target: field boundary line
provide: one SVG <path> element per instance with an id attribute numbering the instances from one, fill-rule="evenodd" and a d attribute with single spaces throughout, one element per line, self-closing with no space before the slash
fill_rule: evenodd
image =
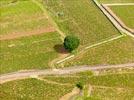
<path id="1" fill-rule="evenodd" d="M 17 32 L 8 34 L 0 35 L 0 41 L 4 40 L 8 40 L 19 39 L 23 37 L 28 37 L 38 35 L 40 35 L 44 33 L 44 34 L 53 32 L 57 32 L 56 31 L 54 27 L 45 27 L 47 28 L 40 27 L 42 28 L 31 30 L 32 31 L 21 32 Z"/>
<path id="2" fill-rule="evenodd" d="M 32 43 L 27 44 L 25 43 L 13 44 L 13 43 L 6 46 L 9 48 L 21 46 L 28 45 L 36 44 L 41 42 L 50 41 L 56 40 L 56 38 L 50 38 L 52 39 L 47 39 L 41 40 L 35 41 L 37 40 L 30 42 Z"/>
<path id="3" fill-rule="evenodd" d="M 79 53 L 75 55 L 71 55 L 63 59 L 56 62 L 56 64 L 59 64 L 65 62 L 65 61 L 75 57 L 76 56 L 88 49 L 101 45 L 115 40 L 123 37 L 127 35 L 123 34 L 116 37 L 112 38 L 111 39 L 100 42 L 86 47 L 82 50 L 78 52 Z"/>
<path id="4" fill-rule="evenodd" d="M 105 3 L 102 5 L 111 6 L 123 6 L 134 5 L 134 3 Z"/>
<path id="5" fill-rule="evenodd" d="M 89 84 L 88 87 L 88 96 L 91 96 L 93 88 L 91 84 Z"/>
<path id="6" fill-rule="evenodd" d="M 122 29 L 120 29 L 121 28 L 116 21 L 112 19 L 111 16 L 108 14 L 108 12 L 105 11 L 105 9 L 96 0 L 93 0 L 97 6 L 101 9 L 101 10 L 108 18 L 113 24 L 117 29 L 122 34 L 116 37 L 115 37 L 108 40 L 103 41 L 99 43 L 96 43 L 96 44 L 91 45 L 84 48 L 84 50 L 90 49 L 88 49 L 120 38 L 127 35 L 121 32 L 125 32 L 126 33 L 127 30 L 124 31 L 122 31 Z M 56 64 L 59 64 L 59 63 L 65 62 L 65 61 L 75 57 L 75 55 L 71 55 L 57 62 L 56 62 Z M 134 37 L 134 35 L 131 34 L 131 33 L 128 32 L 127 33 L 129 33 L 130 36 Z M 79 52 L 83 52 L 83 50 Z M 128 35 L 128 34 L 127 34 Z"/>
<path id="7" fill-rule="evenodd" d="M 108 89 L 125 89 L 130 90 L 134 90 L 133 88 L 131 88 L 125 87 L 127 88 L 121 87 L 117 87 L 113 86 L 112 88 L 112 86 L 108 86 L 96 85 L 92 85 L 93 88 L 97 88 Z"/>
<path id="8" fill-rule="evenodd" d="M 47 19 L 46 18 L 45 16 L 40 16 L 42 17 L 35 18 L 25 19 L 25 21 L 14 24 L 16 25 L 20 25 L 24 23 L 28 23 L 34 21 L 38 21 L 43 19 Z M 5 23 L 1 23 L 1 27 L 3 27 Z M 9 21 L 8 24 L 10 23 Z M 15 21 L 14 20 L 14 22 L 15 22 Z"/>
<path id="9" fill-rule="evenodd" d="M 129 32 L 133 34 L 134 33 L 134 29 L 130 28 L 122 21 L 120 17 L 117 16 L 119 15 L 117 15 L 107 6 L 103 4 L 102 3 L 102 7 L 114 18 L 121 27 L 125 29 Z"/>
<path id="10" fill-rule="evenodd" d="M 46 16 L 43 16 L 39 15 L 38 18 L 36 14 L 34 18 L 34 14 L 33 16 L 30 16 L 33 18 L 28 18 L 26 19 L 22 22 L 16 23 L 16 25 L 19 25 L 25 22 L 26 23 L 33 21 L 33 20 L 36 21 L 44 19 L 47 19 Z M 6 24 L 4 22 L 1 24 Z M 15 22 L 14 19 L 13 22 Z M 14 16 L 13 18 L 15 19 Z M 8 23 L 9 25 L 9 22 Z"/>
<path id="11" fill-rule="evenodd" d="M 99 45 L 104 44 L 108 42 L 113 41 L 120 38 L 124 37 L 126 35 L 122 35 L 115 37 L 108 40 L 103 41 L 92 45 L 87 47 L 84 48 L 87 49 L 88 49 Z"/>
<path id="12" fill-rule="evenodd" d="M 67 57 L 55 63 L 57 64 L 61 63 L 74 57 L 76 55 L 71 55 Z"/>
<path id="13" fill-rule="evenodd" d="M 69 86 L 70 85 L 71 87 L 72 84 L 65 83 L 61 83 L 50 80 L 38 77 L 36 78 L 34 78 L 42 81 L 43 81 L 47 83 L 58 85 L 64 86 L 63 85 Z"/>
<path id="14" fill-rule="evenodd" d="M 115 27 L 115 29 L 116 27 L 119 32 L 120 30 L 120 33 L 124 32 L 126 34 L 134 38 L 134 37 L 133 33 L 130 32 L 122 27 L 119 22 L 115 19 L 113 17 L 103 6 L 103 5 L 100 4 L 97 0 L 93 0 L 93 1 L 96 5 L 104 14 L 112 23 Z"/>
<path id="15" fill-rule="evenodd" d="M 110 75 L 114 75 L 117 74 L 115 75 L 127 74 L 134 74 L 134 72 L 120 72 L 114 73 L 115 72 L 111 73 L 99 74 L 99 76 L 103 76 Z M 96 76 L 95 74 L 94 76 Z"/>
<path id="16" fill-rule="evenodd" d="M 40 6 L 40 8 L 44 13 L 45 16 L 47 16 L 48 21 L 52 23 L 51 24 L 55 27 L 56 31 L 61 35 L 62 42 L 64 40 L 65 36 L 65 34 L 60 30 L 58 26 L 55 22 L 51 17 L 47 11 L 43 6 L 42 4 L 35 0 L 32 0 L 34 4 L 35 3 L 39 8 Z"/>
<path id="17" fill-rule="evenodd" d="M 45 76 L 48 78 L 49 77 L 51 77 L 60 78 L 58 77 L 62 78 L 60 77 L 65 78 L 69 78 L 67 77 L 74 78 L 78 78 L 82 76 L 78 75 L 75 75 L 69 74 L 71 75 L 61 75 L 63 76 L 56 75 L 52 76 L 54 75 Z M 44 78 L 45 78 L 45 77 L 44 76 Z"/>
<path id="18" fill-rule="evenodd" d="M 32 0 L 34 3 L 40 7 L 40 10 L 41 8 L 44 13 L 46 17 L 47 16 L 49 22 L 51 22 L 51 23 L 59 34 L 60 34 L 62 42 L 63 42 L 66 35 L 66 34 L 61 31 L 57 24 L 52 18 L 49 14 L 49 13 L 44 7 L 42 4 L 35 0 Z M 55 62 L 55 58 L 51 63 L 50 61 L 50 66 L 51 64 L 53 69 L 55 66 L 54 67 Z M 59 56 L 59 58 L 60 58 L 60 57 Z M 58 59 L 58 58 L 57 57 L 57 59 Z"/>
<path id="19" fill-rule="evenodd" d="M 6 7 L 4 8 L 8 7 L 13 6 L 19 3 L 17 2 L 13 3 L 9 3 L 5 5 L 0 4 L 0 5 L 2 8 Z"/>

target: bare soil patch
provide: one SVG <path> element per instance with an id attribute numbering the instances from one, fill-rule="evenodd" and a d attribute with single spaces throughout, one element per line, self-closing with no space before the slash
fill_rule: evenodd
<path id="1" fill-rule="evenodd" d="M 26 32 L 10 33 L 12 34 L 4 35 L 0 35 L 0 40 L 7 40 L 14 39 L 22 37 L 34 35 L 38 35 L 44 33 L 51 32 L 55 32 L 56 31 L 54 27 L 48 27 L 46 28 L 41 28 L 39 29 Z"/>

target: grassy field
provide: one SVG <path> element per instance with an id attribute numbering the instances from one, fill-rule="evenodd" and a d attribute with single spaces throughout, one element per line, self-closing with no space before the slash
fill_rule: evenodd
<path id="1" fill-rule="evenodd" d="M 96 75 L 89 73 L 91 72 L 86 72 L 83 76 L 83 72 L 81 75 L 81 73 L 78 75 L 73 75 L 66 77 L 62 76 L 64 77 L 57 77 L 53 76 L 51 77 L 49 76 L 50 77 L 45 77 L 43 78 L 49 80 L 54 81 L 60 83 L 72 83 L 70 84 L 74 85 L 79 82 L 83 82 L 83 84 L 87 84 L 89 83 L 94 86 L 98 86 L 113 87 L 128 88 L 134 88 L 134 75 L 133 77 L 134 73 L 133 72 L 127 73 L 128 72 L 124 73 L 119 73 L 119 71 L 116 73 L 111 74 L 113 73 L 108 74 L 110 73 L 102 73 L 104 74 L 100 73 L 99 75 L 95 76 Z"/>
<path id="2" fill-rule="evenodd" d="M 54 47 L 58 44 L 62 44 L 61 43 L 60 35 L 56 32 L 53 32 L 45 33 L 45 30 L 50 28 L 53 27 L 49 22 L 46 14 L 42 11 L 40 7 L 39 7 L 31 0 L 1 0 L 0 3 L 0 9 L 1 13 L 0 20 L 1 27 L 0 34 L 1 38 L 4 37 L 13 37 L 17 35 L 24 35 L 30 33 L 41 34 L 39 35 L 29 36 L 20 38 L 20 37 L 10 39 L 6 40 L 1 40 L 0 51 L 0 68 L 3 70 L 0 70 L 0 74 L 10 72 L 21 70 L 32 69 L 37 69 L 50 68 L 49 63 L 54 59 L 58 57 L 58 53 Z"/>
<path id="3" fill-rule="evenodd" d="M 3 100 L 57 100 L 64 95 L 69 92 L 72 92 L 70 91 L 74 88 L 71 86 L 61 86 L 53 84 L 49 84 L 39 80 L 33 79 L 26 79 L 24 80 L 20 80 L 7 83 L 4 84 L 0 86 L 1 93 L 0 94 L 0 99 Z"/>
<path id="4" fill-rule="evenodd" d="M 97 76 L 92 75 L 88 73 L 89 74 L 82 75 L 84 74 L 75 75 L 71 75 L 71 77 L 45 77 L 45 79 L 58 82 L 59 83 L 66 83 L 74 85 L 79 82 L 82 82 L 84 84 L 90 84 L 92 87 L 91 95 L 89 96 L 91 96 L 91 100 L 93 99 L 94 100 L 116 100 L 114 99 L 121 100 L 126 100 L 126 99 L 130 100 L 134 97 L 133 92 L 134 94 L 134 74 L 133 72 L 129 73 L 130 72 L 122 73 L 121 72 L 121 71 L 115 72 L 117 73 L 109 73 L 111 74 L 107 73 L 104 73 Z M 81 97 L 77 96 L 79 97 L 75 100 L 84 100 L 82 99 L 87 97 L 83 97 L 79 96 Z"/>
<path id="5" fill-rule="evenodd" d="M 128 88 L 134 88 L 133 84 L 134 86 L 134 73 L 120 74 L 116 73 L 118 74 L 111 74 L 107 75 L 109 74 L 104 74 L 103 76 L 103 74 L 99 76 L 95 76 L 90 78 L 90 83 L 91 85 L 102 86 L 115 87 L 126 88 L 130 89 Z"/>
<path id="6" fill-rule="evenodd" d="M 134 0 L 98 0 L 99 2 L 104 3 L 134 3 Z"/>
<path id="7" fill-rule="evenodd" d="M 26 69 L 37 69 L 50 68 L 49 64 L 48 63 L 54 59 L 58 57 L 58 53 L 54 48 L 54 46 L 61 43 L 60 37 L 58 33 L 54 32 L 52 33 L 45 33 L 41 35 L 26 37 L 20 39 L 16 39 L 12 40 L 1 41 L 0 50 L 0 57 L 1 55 L 0 64 L 1 64 L 0 66 L 2 70 L 0 70 L 0 73 L 4 73 L 9 72 Z"/>
<path id="8" fill-rule="evenodd" d="M 85 85 L 85 86 L 89 84 L 92 86 L 91 97 L 92 98 L 98 98 L 94 100 L 116 100 L 114 99 L 121 100 L 126 100 L 126 99 L 130 100 L 134 97 L 133 92 L 134 94 L 134 73 L 128 70 L 128 71 L 121 73 L 122 72 L 121 70 L 117 70 L 116 73 L 107 73 L 107 71 L 99 74 L 97 76 L 91 72 L 88 72 L 90 71 L 80 73 L 60 76 L 39 76 L 43 79 L 48 80 L 46 81 L 33 79 L 29 79 L 14 81 L 3 84 L 0 87 L 1 92 L 0 96 L 1 100 L 8 100 L 10 97 L 10 100 L 19 99 L 23 100 L 27 99 L 34 100 L 40 99 L 38 100 L 60 100 L 58 99 L 67 93 L 71 92 L 71 90 L 75 87 L 76 83 L 81 82 Z M 83 100 L 82 97 L 77 96 L 80 98 L 75 100 Z M 63 84 L 62 86 L 59 84 Z M 57 84 L 53 83 L 56 82 Z M 64 85 L 65 84 L 67 84 L 69 85 Z"/>
<path id="9" fill-rule="evenodd" d="M 102 64 L 100 65 L 107 64 L 114 64 L 129 63 L 134 62 L 134 39 L 129 37 L 123 37 L 119 39 L 99 46 L 91 48 L 85 53 L 84 54 L 76 55 L 76 57 L 67 61 L 64 63 L 62 63 L 66 66 L 81 65 L 98 65 Z"/>
<path id="10" fill-rule="evenodd" d="M 94 4 L 92 1 L 85 0 L 85 1 L 81 0 L 77 1 L 75 0 L 69 1 L 55 0 L 57 1 L 50 0 L 46 0 L 44 7 L 50 12 L 50 14 L 55 20 L 61 30 L 67 34 L 74 34 L 78 36 L 81 40 L 81 45 L 90 45 L 94 43 L 120 35 L 120 34 L 112 24 L 108 20 L 103 14 Z M 1 59 L 0 60 L 1 65 L 0 66 L 3 70 L 0 70 L 0 73 L 3 73 L 15 71 L 29 69 L 37 69 L 50 68 L 51 66 L 49 65 L 52 60 L 58 57 L 59 52 L 56 50 L 55 46 L 62 43 L 59 37 L 58 33 L 54 32 L 52 33 L 45 33 L 41 35 L 25 37 L 18 39 L 2 41 L 0 47 L 1 47 L 0 52 Z M 34 30 L 31 26 L 35 28 L 35 30 L 41 29 L 37 26 L 41 26 L 43 28 L 51 26 L 43 12 L 39 7 L 30 0 L 19 0 L 15 2 L 11 3 L 12 0 L 1 0 L 1 13 L 2 11 L 1 18 L 1 25 L 8 25 L 1 28 L 1 34 L 8 34 L 14 32 L 23 32 L 27 30 Z M 113 42 L 102 45 L 95 48 L 92 48 L 87 52 L 85 54 L 79 55 L 71 61 L 69 61 L 64 64 L 65 66 L 82 65 L 109 64 L 126 63 L 134 61 L 134 40 L 128 37 L 124 37 L 124 38 L 117 40 Z M 46 20 L 40 22 L 36 20 L 41 18 L 40 17 Z M 33 25 L 35 20 L 40 23 Z M 28 25 L 24 24 L 24 23 L 28 21 Z M 18 23 L 23 23 L 18 25 Z M 24 27 L 21 26 L 24 25 Z M 10 29 L 7 28 L 12 28 Z"/>
<path id="11" fill-rule="evenodd" d="M 14 0 L 1 0 L 0 3 L 1 4 L 0 8 L 1 14 L 0 18 L 1 30 L 0 34 L 1 36 L 11 34 L 17 33 L 18 34 L 24 33 L 23 34 L 28 32 L 32 32 L 40 29 L 41 30 L 45 30 L 45 28 L 52 27 L 45 15 L 44 15 L 42 10 L 35 4 L 30 0 L 18 0 L 15 2 L 12 1 Z"/>
<path id="12" fill-rule="evenodd" d="M 92 93 L 92 97 L 96 98 L 94 97 L 100 98 L 102 99 L 94 99 L 97 100 L 132 100 L 134 98 L 133 93 L 134 93 L 134 89 L 124 89 L 110 88 L 104 88 L 106 89 L 102 88 L 94 88 Z"/>
<path id="13" fill-rule="evenodd" d="M 51 64 L 53 60 L 57 59 L 62 54 L 59 48 L 62 49 L 59 45 L 61 45 L 62 41 L 59 32 L 50 32 L 46 33 L 42 31 L 50 27 L 53 27 L 49 21 L 50 20 L 38 6 L 30 0 L 0 0 L 0 8 L 1 14 L 0 19 L 1 29 L 0 36 L 8 35 L 13 34 L 22 34 L 32 32 L 41 32 L 42 34 L 35 35 L 26 37 L 16 38 L 9 40 L 0 40 L 0 70 L 0 74 L 2 74 L 21 70 L 38 69 L 43 69 L 52 68 Z M 56 75 L 43 76 L 39 76 L 36 78 L 32 78 L 20 80 L 11 81 L 0 85 L 0 100 L 59 100 L 59 98 L 72 91 L 78 82 L 84 83 L 84 90 L 81 92 L 88 92 L 90 83 L 91 89 L 90 97 L 86 99 L 86 95 L 82 96 L 76 95 L 76 100 L 117 100 L 132 100 L 134 97 L 134 69 L 122 69 L 116 70 L 113 69 L 109 70 L 94 71 L 94 72 L 89 71 L 73 74 L 64 75 L 60 76 Z M 72 34 L 78 36 L 81 44 L 80 48 L 81 50 L 83 46 L 87 46 L 121 35 L 118 31 L 91 0 L 44 0 L 44 6 L 57 24 L 60 30 L 64 32 L 67 35 Z M 119 39 L 91 48 L 88 50 L 81 53 L 76 53 L 75 57 L 63 63 L 64 67 L 82 65 L 100 65 L 130 63 L 134 62 L 134 39 L 128 36 L 124 36 Z M 134 28 L 134 24 L 132 20 L 132 12 L 127 12 L 133 9 L 133 7 L 124 6 L 128 8 L 124 10 L 123 6 L 119 7 L 118 6 L 110 8 L 121 17 L 124 22 L 131 27 Z M 133 2 L 133 0 L 98 0 L 106 3 L 129 2 Z M 59 69 L 62 65 L 57 66 Z M 127 15 L 127 18 L 123 17 Z"/>
<path id="14" fill-rule="evenodd" d="M 45 4 L 46 8 L 50 13 L 50 14 L 55 20 L 61 30 L 68 35 L 68 34 L 72 34 L 77 36 L 79 37 L 81 41 L 81 45 L 89 45 L 98 41 L 104 40 L 111 37 L 120 35 L 120 34 L 116 29 L 97 7 L 95 5 L 92 0 L 69 0 L 65 1 L 61 0 L 44 0 L 46 1 Z"/>
<path id="15" fill-rule="evenodd" d="M 134 10 L 134 5 L 129 5 L 127 6 L 110 6 L 110 7 L 115 14 L 123 21 L 126 25 L 127 26 L 132 29 L 134 29 L 134 12 L 133 8 Z"/>

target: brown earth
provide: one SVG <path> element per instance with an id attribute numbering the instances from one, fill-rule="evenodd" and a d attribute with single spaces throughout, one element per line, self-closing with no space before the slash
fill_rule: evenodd
<path id="1" fill-rule="evenodd" d="M 46 28 L 41 28 L 39 29 L 26 32 L 10 33 L 12 34 L 4 35 L 0 35 L 0 40 L 7 40 L 14 39 L 22 37 L 34 35 L 38 35 L 44 33 L 51 32 L 55 32 L 56 31 L 54 27 L 48 27 Z"/>

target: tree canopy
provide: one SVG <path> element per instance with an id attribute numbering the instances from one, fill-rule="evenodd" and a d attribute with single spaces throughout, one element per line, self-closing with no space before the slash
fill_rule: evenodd
<path id="1" fill-rule="evenodd" d="M 70 35 L 71 36 L 66 36 L 64 40 L 64 48 L 70 52 L 72 52 L 74 49 L 78 48 L 78 47 L 80 43 L 80 39 L 79 41 L 78 37 Z"/>

